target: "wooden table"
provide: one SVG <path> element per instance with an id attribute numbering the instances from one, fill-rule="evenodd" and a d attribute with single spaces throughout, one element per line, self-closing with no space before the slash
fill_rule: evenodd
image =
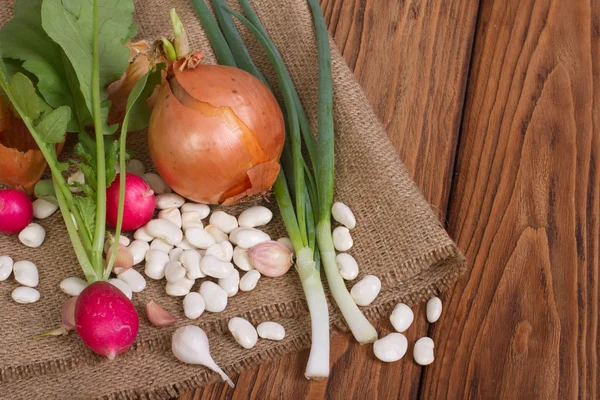
<path id="1" fill-rule="evenodd" d="M 308 356 L 306 351 L 245 372 L 237 378 L 235 391 L 219 383 L 182 397 L 186 399 L 298 399 L 302 398 L 361 399 L 469 398 L 544 399 L 596 398 L 600 396 L 598 327 L 600 232 L 600 0 L 321 0 L 331 34 L 363 87 L 411 174 L 469 260 L 470 270 L 443 298 L 444 310 L 441 320 L 430 326 L 421 318 L 408 331 L 409 343 L 428 334 L 436 343 L 436 361 L 426 369 L 415 364 L 410 354 L 398 363 L 386 364 L 375 361 L 371 346 L 359 346 L 347 335 L 333 339 L 331 377 L 325 382 L 308 382 L 301 376 Z M 414 312 L 425 313 L 422 305 Z"/>

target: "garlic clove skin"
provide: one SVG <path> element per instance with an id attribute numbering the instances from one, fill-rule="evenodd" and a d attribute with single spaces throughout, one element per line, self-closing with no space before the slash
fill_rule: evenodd
<path id="1" fill-rule="evenodd" d="M 293 263 L 292 261 L 293 253 L 283 244 L 276 241 L 268 241 L 260 243 L 253 247 L 248 252 L 248 257 L 253 267 L 263 275 L 271 277 L 278 277 L 284 275 L 291 267 Z"/>
<path id="2" fill-rule="evenodd" d="M 159 305 L 153 301 L 146 304 L 145 309 L 147 317 L 150 323 L 155 326 L 167 326 L 172 324 L 177 321 L 175 317 L 165 310 Z"/>
<path id="3" fill-rule="evenodd" d="M 176 330 L 172 337 L 171 348 L 174 355 L 177 359 L 185 363 L 192 364 L 203 365 L 218 373 L 231 387 L 235 386 L 231 380 L 214 361 L 210 353 L 210 349 L 207 335 L 200 327 L 189 325 L 180 328 Z"/>
<path id="4" fill-rule="evenodd" d="M 119 243 L 116 251 L 116 255 L 112 270 L 115 274 L 119 274 L 133 267 L 134 261 L 132 252 L 126 247 L 123 244 Z M 108 263 L 111 257 L 114 250 L 114 244 L 109 249 L 106 255 L 106 262 Z"/>

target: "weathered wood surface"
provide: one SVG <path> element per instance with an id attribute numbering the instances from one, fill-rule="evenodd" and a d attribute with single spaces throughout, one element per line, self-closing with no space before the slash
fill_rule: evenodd
<path id="1" fill-rule="evenodd" d="M 407 168 L 441 219 L 445 220 L 452 179 L 472 43 L 478 6 L 478 0 L 435 1 L 416 0 L 404 1 L 374 0 L 323 0 L 321 4 L 332 35 L 337 45 L 362 85 Z M 181 399 L 312 398 L 394 398 L 416 398 L 419 391 L 422 369 L 409 358 L 394 364 L 375 362 L 371 346 L 359 346 L 348 334 L 332 339 L 331 376 L 327 382 L 309 382 L 304 379 L 303 373 L 308 355 L 306 351 L 244 372 L 236 380 L 236 389 L 230 389 L 224 384 L 215 384 L 186 395 Z M 414 310 L 420 316 L 407 334 L 410 343 L 427 334 L 428 326 L 424 317 L 424 309 L 420 307 Z M 384 334 L 391 330 L 390 323 L 384 320 L 377 329 Z"/>
<path id="2" fill-rule="evenodd" d="M 437 353 L 436 362 L 426 370 L 421 392 L 423 398 L 480 398 L 593 399 L 598 397 L 598 293 L 600 154 L 600 1 L 486 0 L 481 5 L 458 155 L 458 160 L 449 213 L 449 231 L 467 255 L 472 269 L 446 297 L 444 316 L 432 329 Z"/>
<path id="3" fill-rule="evenodd" d="M 436 361 L 428 368 L 419 368 L 409 357 L 389 366 L 375 361 L 369 346 L 358 346 L 346 335 L 333 340 L 331 378 L 326 382 L 306 382 L 302 377 L 306 352 L 242 373 L 234 391 L 217 384 L 183 397 L 187 399 L 245 398 L 426 399 L 451 398 L 554 399 L 597 398 L 600 394 L 597 363 L 600 350 L 598 276 L 600 247 L 600 1 L 516 0 L 448 1 L 324 0 L 322 4 L 333 36 L 365 90 L 409 170 L 467 257 L 472 268 L 444 298 L 443 318 L 431 327 L 422 321 L 423 307 L 416 310 L 421 316 L 408 332 L 409 343 L 428 333 L 436 342 Z M 390 330 L 386 320 L 379 327 L 383 334 Z"/>

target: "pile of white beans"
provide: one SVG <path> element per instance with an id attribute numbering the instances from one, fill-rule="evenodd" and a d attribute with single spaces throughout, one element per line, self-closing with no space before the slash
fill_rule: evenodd
<path id="1" fill-rule="evenodd" d="M 345 280 L 352 281 L 359 275 L 358 263 L 350 254 L 346 253 L 354 245 L 350 230 L 356 228 L 356 219 L 350 208 L 342 202 L 335 202 L 332 208 L 332 216 L 340 225 L 333 230 L 333 240 L 335 249 L 339 252 L 336 257 L 340 274 Z M 406 331 L 414 320 L 414 313 L 406 304 L 400 303 L 394 309 L 390 317 L 392 325 L 397 332 L 391 333 L 374 342 L 373 347 L 374 353 L 377 358 L 385 362 L 394 362 L 403 358 L 408 349 L 408 340 L 402 333 Z M 375 300 L 381 289 L 381 282 L 379 278 L 373 275 L 366 275 L 350 289 L 350 294 L 358 306 L 368 306 Z M 414 360 L 421 365 L 430 365 L 434 360 L 434 343 L 430 337 L 422 337 L 415 342 L 413 350 Z M 432 297 L 427 304 L 427 318 L 430 323 L 436 322 L 440 317 L 442 310 L 442 301 L 437 297 Z"/>
<path id="2" fill-rule="evenodd" d="M 40 292 L 34 287 L 37 287 L 39 283 L 39 275 L 38 270 L 35 264 L 29 261 L 20 261 L 14 262 L 12 258 L 8 256 L 0 256 L 0 281 L 6 281 L 13 273 L 15 279 L 21 286 L 17 287 L 11 294 L 12 299 L 16 302 L 22 304 L 27 304 L 37 302 L 40 298 Z"/>

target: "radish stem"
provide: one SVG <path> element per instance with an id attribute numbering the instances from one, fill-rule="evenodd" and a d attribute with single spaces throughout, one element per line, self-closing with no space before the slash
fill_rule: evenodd
<path id="1" fill-rule="evenodd" d="M 106 173 L 104 143 L 104 128 L 102 118 L 100 95 L 99 57 L 98 50 L 98 2 L 93 1 L 93 22 L 94 26 L 92 44 L 92 101 L 93 115 L 96 143 L 97 186 L 96 194 L 97 196 L 96 203 L 95 228 L 92 252 L 92 264 L 96 271 L 96 276 L 103 276 L 104 265 L 102 256 L 105 237 L 106 199 Z"/>

